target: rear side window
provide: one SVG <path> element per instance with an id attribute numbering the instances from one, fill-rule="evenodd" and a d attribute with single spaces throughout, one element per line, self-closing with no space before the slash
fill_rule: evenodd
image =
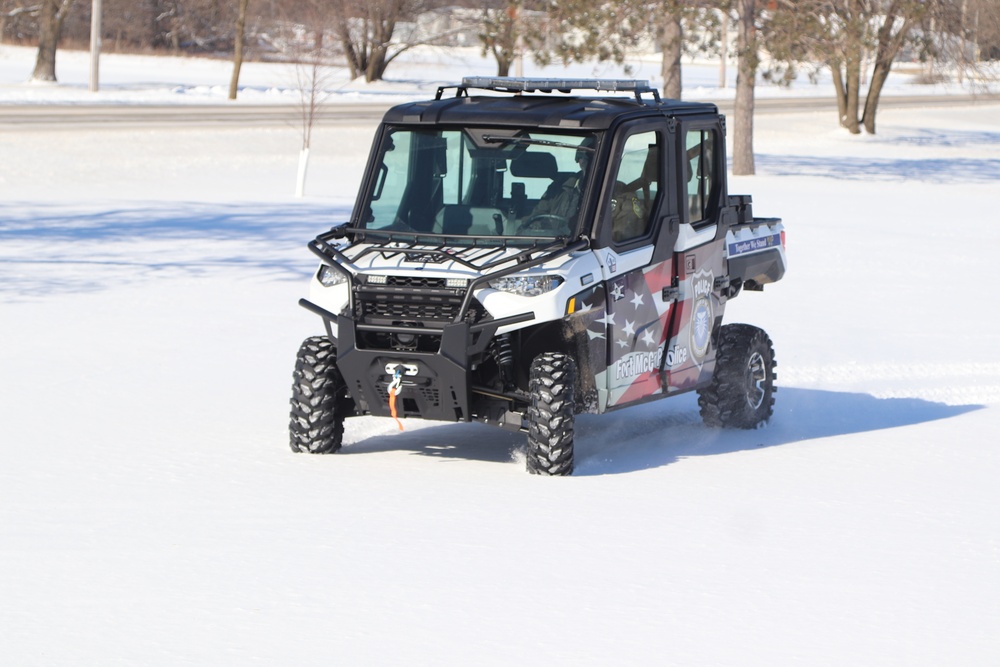
<path id="1" fill-rule="evenodd" d="M 687 197 L 688 220 L 694 225 L 710 220 L 716 206 L 719 190 L 719 168 L 717 162 L 718 133 L 713 129 L 690 129 L 685 132 L 685 143 L 686 153 L 682 164 L 685 180 L 684 186 Z"/>

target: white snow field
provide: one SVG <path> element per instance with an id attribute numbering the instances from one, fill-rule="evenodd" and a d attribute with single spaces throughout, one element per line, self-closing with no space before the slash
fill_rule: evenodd
<path id="1" fill-rule="evenodd" d="M 702 426 L 693 394 L 578 421 L 577 472 L 566 479 L 526 475 L 520 437 L 481 425 L 407 422 L 403 434 L 388 420 L 350 419 L 342 454 L 299 456 L 288 450 L 286 428 L 293 359 L 301 338 L 321 332 L 319 319 L 296 305 L 316 264 L 305 243 L 349 213 L 375 125 L 317 128 L 306 198 L 293 198 L 298 137 L 294 128 L 3 130 L 0 137 L 0 662 L 6 665 L 1000 665 L 1000 317 L 994 256 L 1000 245 L 1000 104 L 883 111 L 877 136 L 852 137 L 836 127 L 834 111 L 757 117 L 758 176 L 731 179 L 731 191 L 753 194 L 756 214 L 784 217 L 791 270 L 782 282 L 731 301 L 726 319 L 762 325 L 775 341 L 780 389 L 771 425 L 758 431 L 722 432 Z M 5 47 L 0 72 L 30 71 L 30 54 Z M 142 82 L 109 57 L 122 99 Z M 28 99 L 31 87 L 9 77 L 0 92 Z"/>

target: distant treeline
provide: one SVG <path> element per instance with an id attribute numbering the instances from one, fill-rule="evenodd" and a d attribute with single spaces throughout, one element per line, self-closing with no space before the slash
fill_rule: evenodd
<path id="1" fill-rule="evenodd" d="M 645 45 L 658 50 L 665 26 L 657 25 L 656 16 L 669 17 L 685 11 L 693 24 L 684 32 L 685 51 L 706 51 L 706 37 L 696 24 L 704 24 L 705 11 L 735 13 L 735 5 L 746 0 L 619 0 L 607 4 L 594 0 L 298 0 L 250 0 L 247 26 L 247 58 L 296 58 L 305 43 L 315 45 L 316 35 L 325 35 L 324 48 L 333 55 L 349 56 L 350 44 L 357 41 L 359 31 L 378 32 L 393 24 L 391 39 L 397 43 L 411 42 L 477 46 L 503 60 L 506 40 L 514 41 L 519 35 L 530 53 L 547 52 L 548 57 L 574 56 L 574 48 L 604 42 L 604 54 L 598 45 L 596 56 L 614 57 L 616 50 Z M 171 51 L 193 54 L 231 54 L 236 36 L 237 0 L 102 0 L 103 50 L 115 52 Z M 904 11 L 906 3 L 937 6 L 921 27 L 925 45 L 935 40 L 927 32 L 940 32 L 939 40 L 960 38 L 974 44 L 980 60 L 1000 60 L 1000 0 L 869 0 L 865 5 L 884 5 L 884 11 Z M 44 2 L 70 3 L 61 28 L 63 47 L 82 47 L 89 44 L 92 0 L 0 0 L 0 42 L 32 46 L 39 39 L 41 8 Z M 816 0 L 757 0 L 757 5 L 777 15 L 785 7 L 808 13 Z M 606 27 L 597 24 L 608 19 L 608 6 L 621 23 L 631 27 L 631 35 L 612 34 L 609 39 Z M 568 25 L 574 35 L 553 46 L 551 32 Z M 824 0 L 824 5 L 849 7 L 853 0 Z M 708 31 L 718 31 L 715 25 L 704 25 Z M 866 11 L 878 14 L 877 6 Z M 644 13 L 643 22 L 634 18 Z M 585 23 L 592 16 L 593 26 Z"/>

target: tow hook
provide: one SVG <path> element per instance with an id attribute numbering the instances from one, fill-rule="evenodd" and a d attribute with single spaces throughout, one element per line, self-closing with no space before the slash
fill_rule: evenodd
<path id="1" fill-rule="evenodd" d="M 396 405 L 396 398 L 401 388 L 402 382 L 402 371 L 397 365 L 393 373 L 393 377 L 388 386 L 389 406 L 391 416 L 395 421 L 400 431 L 404 430 L 403 424 L 398 420 Z"/>

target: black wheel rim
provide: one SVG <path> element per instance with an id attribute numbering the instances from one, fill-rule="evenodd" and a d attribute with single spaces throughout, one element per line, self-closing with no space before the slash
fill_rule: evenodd
<path id="1" fill-rule="evenodd" d="M 747 401 L 750 407 L 754 410 L 758 410 L 762 405 L 766 396 L 767 390 L 767 370 L 765 361 L 762 355 L 758 351 L 751 354 L 748 362 L 747 385 Z"/>

